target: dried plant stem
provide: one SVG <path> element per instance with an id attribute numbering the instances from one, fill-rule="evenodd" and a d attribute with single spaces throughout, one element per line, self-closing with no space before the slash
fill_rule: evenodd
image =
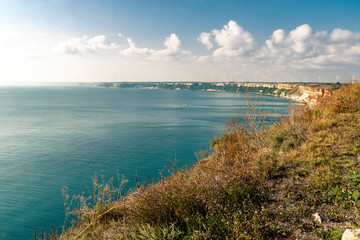
<path id="1" fill-rule="evenodd" d="M 89 229 L 90 225 L 91 226 L 103 216 L 108 213 L 112 210 L 117 207 L 117 203 L 116 202 L 113 206 L 106 211 L 101 214 L 94 219 L 90 224 L 77 235 L 74 239 L 75 240 L 79 238 L 85 231 Z"/>

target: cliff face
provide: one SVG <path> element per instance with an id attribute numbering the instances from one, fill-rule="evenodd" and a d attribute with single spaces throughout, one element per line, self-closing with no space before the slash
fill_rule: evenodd
<path id="1" fill-rule="evenodd" d="M 320 99 L 331 96 L 335 88 L 331 86 L 312 84 L 307 84 L 305 85 L 297 83 L 237 83 L 237 87 L 243 86 L 259 88 L 270 88 L 274 90 L 268 94 L 277 96 L 283 98 L 289 99 L 300 102 L 306 103 L 310 105 L 316 104 Z"/>
<path id="2" fill-rule="evenodd" d="M 334 89 L 333 87 L 324 86 L 308 85 L 286 84 L 291 86 L 278 86 L 278 89 L 289 89 L 293 90 L 291 91 L 286 94 L 283 92 L 279 95 L 280 97 L 290 99 L 295 101 L 302 102 L 309 104 L 311 106 L 317 103 L 320 99 L 324 98 L 329 97 L 331 96 Z"/>

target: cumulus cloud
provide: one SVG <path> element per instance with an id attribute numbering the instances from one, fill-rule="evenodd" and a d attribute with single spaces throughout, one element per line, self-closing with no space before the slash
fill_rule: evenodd
<path id="1" fill-rule="evenodd" d="M 275 31 L 274 31 L 271 37 L 274 43 L 277 44 L 282 44 L 285 38 L 285 34 L 284 30 L 280 29 L 279 29 Z"/>
<path id="2" fill-rule="evenodd" d="M 149 54 L 153 52 L 153 50 L 146 48 L 138 48 L 135 44 L 132 39 L 128 37 L 127 40 L 129 47 L 123 50 L 120 50 L 120 54 L 124 55 L 125 56 L 141 56 Z"/>
<path id="3" fill-rule="evenodd" d="M 277 29 L 272 32 L 267 40 L 262 44 L 257 43 L 251 33 L 247 31 L 235 21 L 231 20 L 220 29 L 215 29 L 209 32 L 201 32 L 197 38 L 197 41 L 205 46 L 208 51 L 206 54 L 196 56 L 190 51 L 182 49 L 182 42 L 177 34 L 173 33 L 168 36 L 163 40 L 163 49 L 154 49 L 147 46 L 143 47 L 139 47 L 131 38 L 118 33 L 117 36 L 125 42 L 121 45 L 116 43 L 111 42 L 103 35 L 96 36 L 92 38 L 86 36 L 78 38 L 72 38 L 58 44 L 53 48 L 55 51 L 70 54 L 80 54 L 100 52 L 102 50 L 110 50 L 118 53 L 122 56 L 129 57 L 141 57 L 139 58 L 155 61 L 170 61 L 178 59 L 183 59 L 192 60 L 200 62 L 222 61 L 226 64 L 236 61 L 239 67 L 245 63 L 251 65 L 255 65 L 262 66 L 266 68 L 299 69 L 323 69 L 333 67 L 338 64 L 343 66 L 348 65 L 356 66 L 360 65 L 360 33 L 340 28 L 336 28 L 330 32 L 324 31 L 315 31 L 307 24 L 300 25 L 291 30 L 287 31 L 281 29 Z M 9 37 L 12 33 L 9 31 Z"/>
<path id="4" fill-rule="evenodd" d="M 350 31 L 348 30 L 344 30 L 339 28 L 335 28 L 332 32 L 329 40 L 332 42 L 345 42 L 349 40 L 353 37 L 354 34 Z"/>
<path id="5" fill-rule="evenodd" d="M 117 51 L 120 55 L 128 57 L 142 57 L 150 60 L 161 61 L 169 61 L 177 58 L 181 56 L 185 57 L 189 59 L 194 58 L 191 51 L 181 49 L 182 43 L 179 37 L 174 33 L 173 33 L 166 37 L 163 43 L 165 48 L 157 50 L 151 48 L 145 47 L 138 47 L 131 37 L 127 37 L 120 33 L 117 33 L 117 36 L 122 39 L 122 41 L 126 40 L 126 44 L 120 44 L 113 42 L 109 42 L 105 35 L 100 35 L 90 38 L 88 36 L 78 37 L 74 37 L 62 42 L 58 43 L 52 48 L 53 52 L 69 54 L 74 55 L 92 53 L 97 53 L 103 50 Z"/>
<path id="6" fill-rule="evenodd" d="M 206 46 L 206 47 L 209 51 L 213 46 L 212 38 L 210 33 L 202 32 L 198 38 L 197 39 L 199 42 Z"/>
<path id="7" fill-rule="evenodd" d="M 347 64 L 359 65 L 360 57 L 360 38 L 359 33 L 355 33 L 348 30 L 338 29 L 340 28 L 335 29 L 329 34 L 325 31 L 318 31 L 314 33 L 312 29 L 309 25 L 305 24 L 295 28 L 287 34 L 281 29 L 275 30 L 270 37 L 260 49 L 256 50 L 253 56 L 253 61 L 267 62 L 269 64 L 276 64 L 280 66 L 293 68 L 296 69 L 321 69 L 330 67 L 334 67 L 334 65 L 346 63 Z"/>
<path id="8" fill-rule="evenodd" d="M 218 44 L 220 46 L 227 49 L 231 50 L 241 48 L 247 49 L 251 49 L 253 47 L 254 41 L 254 40 L 250 33 L 243 30 L 244 29 L 240 26 L 234 21 L 229 21 L 227 25 L 226 25 L 220 30 L 213 30 L 212 33 L 215 36 L 215 40 Z"/>
<path id="9" fill-rule="evenodd" d="M 172 33 L 169 38 L 168 36 L 165 40 L 164 44 L 169 53 L 175 53 L 179 51 L 180 47 L 182 44 L 179 38 L 176 34 Z"/>
<path id="10" fill-rule="evenodd" d="M 61 42 L 54 47 L 54 51 L 57 52 L 68 54 L 78 54 L 93 53 L 99 50 L 110 49 L 114 49 L 118 47 L 119 46 L 115 43 L 110 43 L 106 38 L 104 35 L 99 35 L 92 38 L 87 37 L 89 36 L 84 36 L 80 38 L 72 38 L 68 40 Z"/>
<path id="11" fill-rule="evenodd" d="M 231 20 L 220 29 L 215 29 L 210 32 L 202 32 L 196 40 L 204 45 L 211 52 L 205 55 L 196 57 L 197 61 L 202 62 L 226 60 L 236 61 L 240 66 L 245 62 L 251 65 L 261 66 L 265 69 L 281 69 L 286 72 L 290 69 L 300 70 L 309 70 L 330 69 L 351 66 L 360 66 L 360 33 L 344 29 L 336 28 L 329 33 L 326 31 L 315 31 L 307 24 L 300 25 L 287 32 L 282 29 L 278 29 L 274 30 L 267 40 L 261 45 L 257 43 L 250 32 L 245 31 L 243 27 Z"/>
<path id="12" fill-rule="evenodd" d="M 267 51 L 273 53 L 274 55 L 277 51 L 277 48 L 284 43 L 285 38 L 285 34 L 284 30 L 280 29 L 276 30 L 275 30 L 269 39 L 265 41 L 266 48 L 265 50 L 265 47 L 263 51 Z"/>
<path id="13" fill-rule="evenodd" d="M 295 53 L 304 53 L 307 49 L 307 45 L 308 41 L 311 36 L 312 31 L 311 27 L 307 24 L 306 24 L 299 26 L 290 32 L 289 37 L 289 38 L 291 42 L 291 46 Z"/>
<path id="14" fill-rule="evenodd" d="M 360 43 L 357 44 L 352 46 L 351 46 L 346 49 L 345 48 L 345 52 L 344 50 L 345 54 L 352 56 L 360 56 Z"/>
<path id="15" fill-rule="evenodd" d="M 158 50 L 147 48 L 138 48 L 132 40 L 133 39 L 127 38 L 128 43 L 128 47 L 119 51 L 120 55 L 129 56 L 144 56 L 148 59 L 158 61 L 169 61 L 174 59 L 181 55 L 184 55 L 189 56 L 193 54 L 189 51 L 185 51 L 181 50 L 181 47 L 182 43 L 178 36 L 174 33 L 173 32 L 170 36 L 165 38 L 164 45 L 164 49 Z"/>
<path id="16" fill-rule="evenodd" d="M 238 57 L 243 55 L 253 49 L 255 45 L 255 41 L 251 34 L 238 25 L 235 21 L 231 20 L 225 25 L 220 30 L 216 29 L 212 30 L 211 33 L 202 32 L 198 38 L 198 41 L 205 45 L 207 49 L 211 49 L 215 42 L 218 48 L 213 51 L 213 56 L 217 58 L 228 57 Z"/>

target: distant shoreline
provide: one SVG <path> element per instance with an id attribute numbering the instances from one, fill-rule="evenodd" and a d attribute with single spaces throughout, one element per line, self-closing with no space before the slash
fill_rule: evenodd
<path id="1" fill-rule="evenodd" d="M 342 84 L 338 83 L 276 83 L 268 82 L 264 83 L 258 82 L 249 82 L 247 83 L 243 82 L 239 83 L 233 82 L 104 82 L 98 84 L 97 87 L 108 88 L 124 88 L 147 89 L 156 89 L 179 90 L 217 91 L 251 93 L 261 94 L 271 96 L 288 99 L 298 102 L 306 103 L 310 105 L 314 105 L 322 98 L 331 96 L 333 91 L 339 88 Z"/>

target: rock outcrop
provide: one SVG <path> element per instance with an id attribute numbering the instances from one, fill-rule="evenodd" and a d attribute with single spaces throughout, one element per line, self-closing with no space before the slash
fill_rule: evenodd
<path id="1" fill-rule="evenodd" d="M 304 102 L 309 104 L 312 105 L 319 101 L 322 98 L 331 96 L 333 91 L 334 91 L 334 88 L 330 87 L 320 86 L 311 86 L 313 85 L 306 86 L 302 85 L 298 85 L 298 86 L 295 92 L 291 93 L 286 96 L 279 96 L 291 99 L 295 101 Z"/>
<path id="2" fill-rule="evenodd" d="M 360 229 L 353 230 L 349 229 L 346 229 L 342 237 L 342 240 L 360 240 Z"/>

